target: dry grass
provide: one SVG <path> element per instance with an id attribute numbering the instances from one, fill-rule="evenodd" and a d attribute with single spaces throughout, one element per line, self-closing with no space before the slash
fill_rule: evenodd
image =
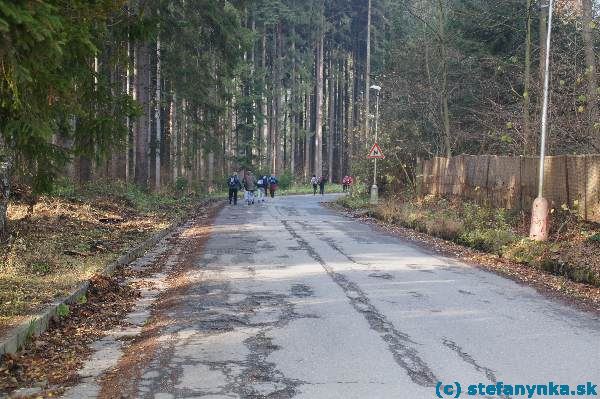
<path id="1" fill-rule="evenodd" d="M 89 278 L 128 249 L 138 244 L 156 232 L 167 227 L 176 220 L 177 216 L 193 208 L 193 201 L 168 198 L 162 203 L 160 197 L 153 197 L 156 206 L 150 207 L 132 197 L 125 197 L 117 186 L 114 194 L 90 192 L 66 196 L 44 197 L 34 208 L 33 214 L 28 214 L 27 203 L 10 203 L 9 214 L 12 236 L 8 244 L 0 244 L 0 334 L 24 319 L 36 313 L 46 304 L 56 298 L 66 295 L 73 287 Z"/>

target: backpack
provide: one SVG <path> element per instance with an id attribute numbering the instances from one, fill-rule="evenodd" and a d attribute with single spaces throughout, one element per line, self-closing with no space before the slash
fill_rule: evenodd
<path id="1" fill-rule="evenodd" d="M 239 181 L 237 177 L 235 176 L 231 176 L 229 179 L 228 184 L 229 188 L 238 188 L 239 186 Z"/>
<path id="2" fill-rule="evenodd" d="M 264 181 L 263 178 L 260 178 L 257 182 L 258 186 L 262 186 L 264 185 Z"/>

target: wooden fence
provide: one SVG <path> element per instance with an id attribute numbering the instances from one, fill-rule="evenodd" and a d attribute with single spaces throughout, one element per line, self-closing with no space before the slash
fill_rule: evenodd
<path id="1" fill-rule="evenodd" d="M 491 156 L 492 155 L 476 156 L 463 155 L 450 158 L 439 157 L 423 161 L 418 166 L 417 180 L 420 195 L 456 196 L 507 209 L 524 209 L 529 210 L 537 194 L 539 158 L 531 157 Z M 583 219 L 600 223 L 600 155 L 582 155 L 580 156 L 553 156 L 545 158 L 544 196 L 557 208 L 565 204 L 572 209 L 576 209 Z"/>

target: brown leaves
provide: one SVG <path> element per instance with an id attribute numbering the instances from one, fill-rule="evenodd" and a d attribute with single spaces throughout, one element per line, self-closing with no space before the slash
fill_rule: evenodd
<path id="1" fill-rule="evenodd" d="M 61 387 L 77 382 L 77 371 L 91 351 L 87 345 L 103 336 L 105 331 L 117 325 L 131 308 L 135 300 L 139 295 L 139 291 L 124 283 L 124 276 L 119 273 L 115 277 L 97 276 L 92 277 L 89 291 L 85 302 L 70 305 L 70 314 L 65 318 L 60 318 L 51 329 L 32 341 L 25 350 L 17 355 L 7 356 L 0 368 L 0 393 L 8 392 L 21 387 L 31 387 L 44 382 L 52 387 L 52 391 L 44 393 L 46 397 L 61 391 Z"/>
<path id="2" fill-rule="evenodd" d="M 10 243 L 0 243 L 0 335 L 27 317 L 33 316 L 47 304 L 64 294 L 102 269 L 126 250 L 137 245 L 155 232 L 169 226 L 176 215 L 185 214 L 195 207 L 205 205 L 202 201 L 176 201 L 168 197 L 153 197 L 153 201 L 165 201 L 166 208 L 142 210 L 136 203 L 125 197 L 123 190 L 108 188 L 99 194 L 82 192 L 77 194 L 76 198 L 40 197 L 33 214 L 29 214 L 28 203 L 16 201 L 10 203 L 8 214 L 13 235 Z"/>

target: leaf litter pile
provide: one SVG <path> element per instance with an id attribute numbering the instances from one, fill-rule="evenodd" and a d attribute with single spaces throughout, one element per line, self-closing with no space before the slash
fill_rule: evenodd
<path id="1" fill-rule="evenodd" d="M 120 324 L 125 316 L 132 308 L 139 295 L 139 289 L 126 282 L 126 272 L 121 268 L 111 277 L 97 275 L 92 278 L 87 297 L 70 306 L 67 315 L 53 320 L 52 328 L 31 341 L 23 351 L 16 355 L 7 355 L 0 365 L 0 396 L 21 387 L 35 387 L 41 390 L 31 397 L 52 397 L 59 396 L 66 386 L 72 385 L 77 382 L 77 373 L 84 361 L 91 353 L 90 344 L 104 336 L 106 331 Z"/>

